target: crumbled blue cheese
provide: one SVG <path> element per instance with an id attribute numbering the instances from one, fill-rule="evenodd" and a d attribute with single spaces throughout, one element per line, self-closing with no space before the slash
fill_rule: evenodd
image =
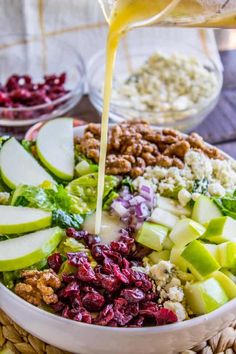
<path id="1" fill-rule="evenodd" d="M 177 302 L 170 301 L 166 301 L 164 304 L 164 307 L 174 312 L 176 315 L 178 319 L 178 321 L 184 321 L 188 316 L 186 311 L 184 307 L 181 303 Z"/>
<path id="2" fill-rule="evenodd" d="M 196 111 L 195 105 L 202 103 L 216 91 L 218 86 L 217 78 L 214 72 L 207 69 L 200 61 L 193 57 L 175 53 L 171 55 L 167 55 L 162 53 L 156 53 L 148 58 L 146 62 L 128 78 L 115 81 L 113 93 L 113 100 L 124 105 L 128 108 L 136 107 L 137 110 L 142 111 L 156 112 L 179 111 L 178 115 L 175 115 L 175 119 L 182 119 L 186 114 L 186 110 Z M 163 121 L 163 117 L 156 115 L 148 119 L 153 123 L 157 123 Z M 131 118 L 137 118 L 135 112 L 131 111 Z"/>
<path id="3" fill-rule="evenodd" d="M 236 163 L 232 160 L 223 160 L 211 159 L 201 152 L 191 149 L 185 154 L 185 167 L 182 169 L 175 167 L 166 168 L 158 166 L 152 167 L 150 166 L 146 168 L 143 178 L 151 183 L 161 195 L 168 195 L 172 192 L 179 190 L 178 195 L 179 202 L 183 206 L 187 204 L 190 200 L 190 192 L 192 200 L 196 200 L 200 194 L 193 192 L 194 181 L 206 178 L 208 182 L 208 186 L 206 191 L 206 195 L 211 196 L 222 196 L 226 193 L 234 191 L 236 187 Z M 134 181 L 134 184 L 139 182 Z"/>
<path id="4" fill-rule="evenodd" d="M 157 264 L 153 265 L 150 269 L 150 274 L 151 278 L 157 281 L 165 281 L 169 279 L 171 273 L 174 266 L 168 261 L 161 261 Z"/>

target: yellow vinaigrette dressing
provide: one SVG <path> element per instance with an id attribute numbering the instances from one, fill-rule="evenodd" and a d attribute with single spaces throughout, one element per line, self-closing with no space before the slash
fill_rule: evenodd
<path id="1" fill-rule="evenodd" d="M 104 102 L 101 129 L 100 156 L 99 162 L 98 183 L 97 200 L 95 224 L 95 233 L 99 234 L 101 229 L 102 207 L 104 188 L 105 167 L 107 147 L 108 134 L 109 112 L 112 88 L 112 83 L 116 54 L 120 40 L 124 33 L 137 25 L 143 25 L 147 23 L 156 22 L 161 26 L 184 26 L 189 27 L 193 26 L 210 27 L 236 27 L 236 5 L 235 5 L 233 14 L 226 12 L 224 15 L 224 7 L 228 5 L 229 1 L 225 0 L 219 0 L 214 3 L 220 3 L 222 12 L 218 9 L 214 11 L 203 7 L 204 0 L 115 0 L 109 19 L 109 31 L 107 40 L 106 57 L 105 83 L 104 88 Z M 236 0 L 230 0 L 235 4 Z"/>

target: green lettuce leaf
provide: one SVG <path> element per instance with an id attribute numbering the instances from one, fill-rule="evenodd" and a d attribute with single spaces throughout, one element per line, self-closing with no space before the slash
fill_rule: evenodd
<path id="1" fill-rule="evenodd" d="M 79 229 L 81 225 L 83 222 L 83 218 L 78 214 L 72 214 L 62 210 L 63 209 L 52 210 L 52 226 L 58 226 L 64 229 L 66 229 L 71 227 L 77 229 Z"/>
<path id="2" fill-rule="evenodd" d="M 77 202 L 87 206 L 86 213 L 93 211 L 96 207 L 97 191 L 98 173 L 94 173 L 85 175 L 74 180 L 65 188 L 69 193 L 77 198 Z M 115 176 L 105 176 L 105 181 L 103 199 L 105 200 L 112 191 L 117 188 L 120 182 L 119 178 Z"/>
<path id="3" fill-rule="evenodd" d="M 54 187 L 49 189 L 45 188 L 25 185 L 19 185 L 13 193 L 11 201 L 11 205 L 20 206 L 25 206 L 35 208 L 39 208 L 44 210 L 49 211 L 60 209 L 70 211 L 71 205 L 73 202 L 69 194 L 62 185 L 52 186 Z"/>
<path id="4" fill-rule="evenodd" d="M 235 192 L 231 195 L 225 195 L 224 197 L 220 198 L 213 198 L 213 200 L 220 209 L 223 215 L 232 217 L 232 218 L 236 219 L 236 197 Z"/>

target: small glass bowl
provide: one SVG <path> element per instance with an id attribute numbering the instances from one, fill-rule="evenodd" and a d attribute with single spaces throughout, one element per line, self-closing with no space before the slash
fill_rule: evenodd
<path id="1" fill-rule="evenodd" d="M 178 111 L 171 110 L 163 112 L 143 111 L 128 107 L 127 102 L 115 101 L 112 97 L 110 109 L 110 119 L 119 123 L 125 120 L 132 119 L 141 119 L 145 120 L 151 124 L 164 127 L 171 127 L 185 132 L 189 131 L 201 123 L 214 108 L 217 104 L 222 87 L 223 80 L 222 76 L 222 72 L 216 65 L 207 55 L 188 44 L 183 43 L 179 46 L 174 43 L 170 43 L 173 41 L 168 41 L 168 43 L 159 45 L 145 43 L 144 45 L 134 44 L 128 49 L 121 45 L 122 50 L 118 52 L 114 77 L 114 82 L 117 77 L 125 80 L 145 62 L 150 56 L 156 52 L 161 52 L 170 55 L 174 53 L 178 53 L 195 57 L 210 71 L 214 72 L 216 76 L 218 84 L 216 89 L 212 95 L 200 104 L 196 104 L 186 110 Z M 104 82 L 105 62 L 105 52 L 100 50 L 90 61 L 87 68 L 88 74 L 89 94 L 90 100 L 100 114 L 102 113 L 103 107 L 102 83 Z"/>
<path id="2" fill-rule="evenodd" d="M 17 133 L 17 129 L 21 130 L 25 127 L 41 121 L 49 120 L 53 118 L 61 116 L 70 111 L 80 100 L 84 92 L 85 73 L 86 69 L 82 58 L 73 47 L 62 41 L 54 38 L 48 38 L 44 41 L 37 37 L 16 37 L 6 36 L 6 44 L 0 51 L 0 82 L 4 84 L 9 77 L 14 74 L 23 75 L 30 75 L 35 83 L 39 83 L 43 81 L 43 76 L 54 74 L 58 75 L 65 72 L 67 77 L 64 88 L 70 91 L 63 96 L 51 102 L 30 107 L 10 108 L 6 108 L 0 107 L 0 125 L 2 131 Z"/>

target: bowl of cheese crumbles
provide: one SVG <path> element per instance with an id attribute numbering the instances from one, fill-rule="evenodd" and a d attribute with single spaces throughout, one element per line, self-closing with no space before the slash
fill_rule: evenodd
<path id="1" fill-rule="evenodd" d="M 202 122 L 217 104 L 222 85 L 222 73 L 211 59 L 204 53 L 183 43 L 176 50 L 176 44 L 165 46 L 156 46 L 147 42 L 146 46 L 135 44 L 128 53 L 124 50 L 118 54 L 113 86 L 113 90 L 110 113 L 110 118 L 117 122 L 132 119 L 143 119 L 151 124 L 166 127 L 172 127 L 184 131 L 189 131 Z M 91 60 L 88 67 L 89 91 L 91 101 L 98 111 L 102 114 L 103 102 L 103 77 L 105 68 L 104 51 L 99 51 Z"/>

